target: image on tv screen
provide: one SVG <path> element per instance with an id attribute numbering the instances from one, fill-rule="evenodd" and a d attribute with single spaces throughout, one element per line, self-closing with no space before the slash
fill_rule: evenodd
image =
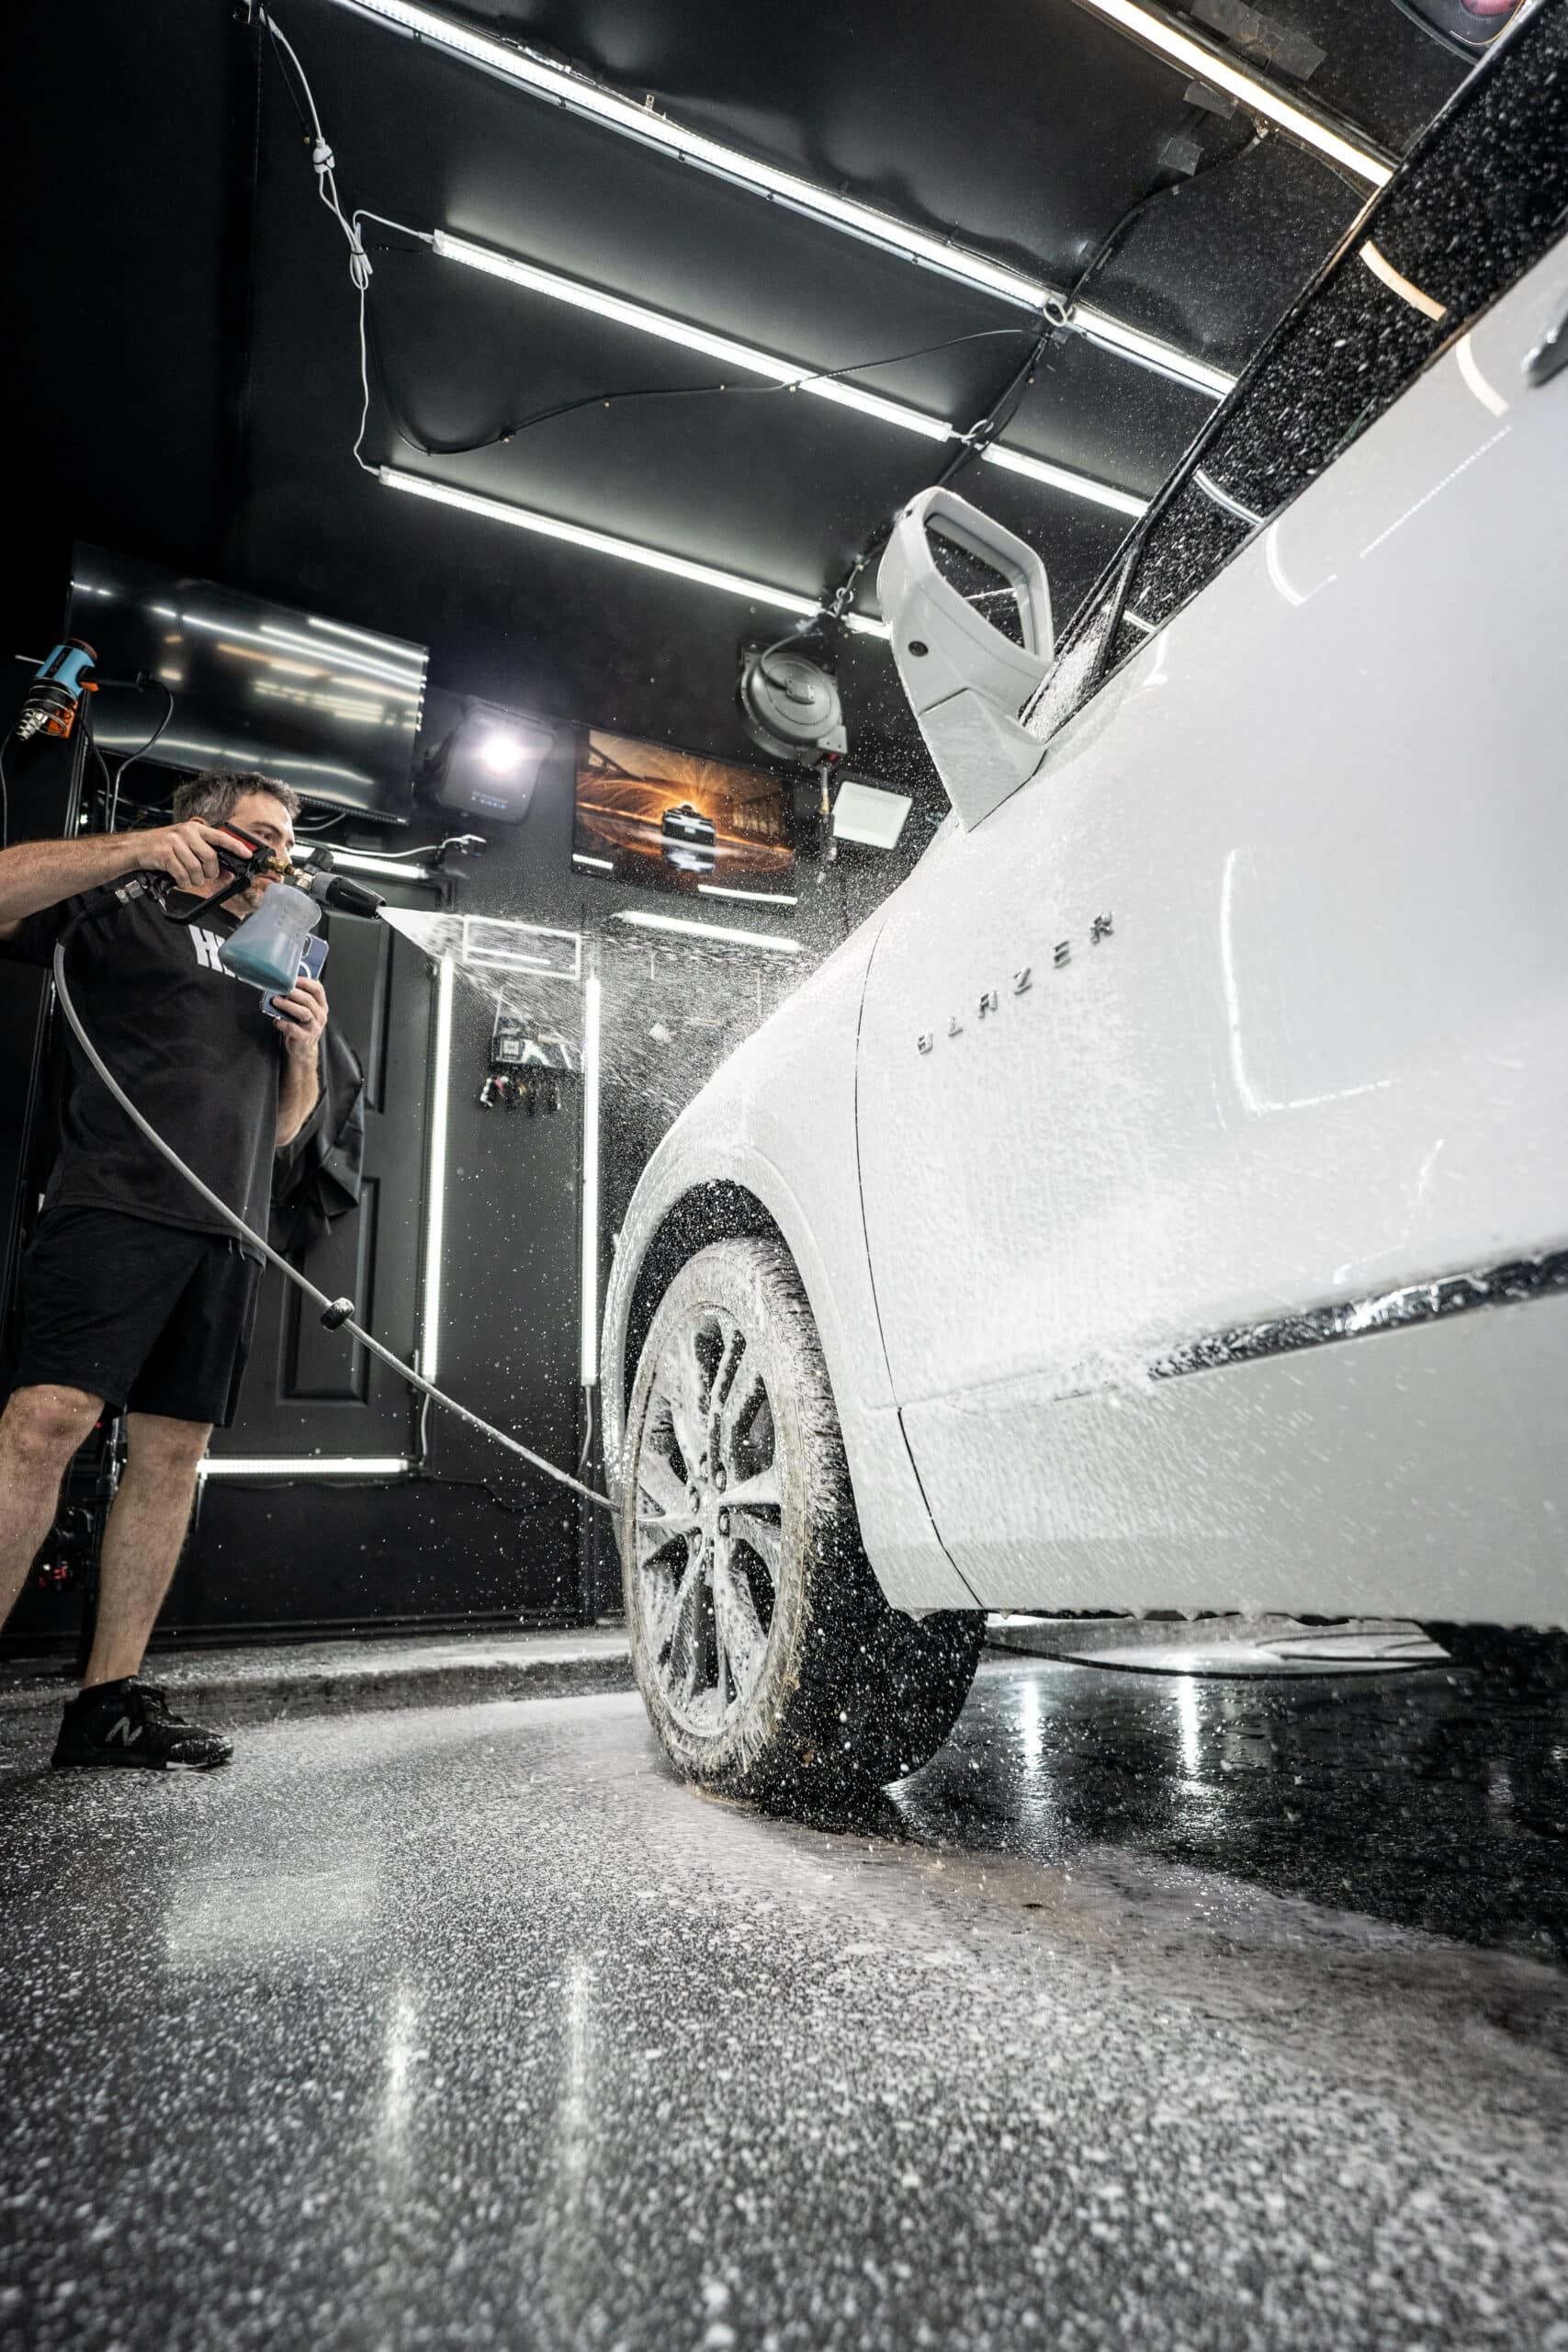
<path id="1" fill-rule="evenodd" d="M 295 787 L 304 797 L 393 822 L 407 822 L 412 810 L 412 763 L 426 684 L 425 648 L 79 543 L 74 553 L 68 631 L 94 647 L 104 683 L 95 700 L 94 732 L 100 749 L 123 757 L 147 740 L 168 692 L 173 706 L 151 757 L 159 764 L 189 770 L 215 766 L 259 769 Z M 153 691 L 136 693 L 108 682 L 142 672 Z"/>
<path id="2" fill-rule="evenodd" d="M 790 837 L 791 781 L 789 777 L 592 729 L 580 739 L 575 797 L 574 854 L 605 864 L 624 881 L 692 891 L 701 884 L 762 886 L 790 875 L 795 860 Z"/>

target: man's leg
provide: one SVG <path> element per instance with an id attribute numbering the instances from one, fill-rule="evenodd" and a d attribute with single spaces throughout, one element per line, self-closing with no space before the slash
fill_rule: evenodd
<path id="1" fill-rule="evenodd" d="M 177 1564 L 191 1513 L 197 1472 L 210 1436 L 210 1425 L 131 1411 L 127 1417 L 128 1452 L 126 1468 L 107 1523 L 100 1565 L 98 1606 L 94 1643 L 84 1688 L 138 1675 L 150 1634 Z"/>
<path id="2" fill-rule="evenodd" d="M 0 1416 L 0 1624 L 9 1615 L 56 1514 L 61 1482 L 66 1466 L 100 1416 L 104 1400 L 79 1388 L 43 1384 L 14 1390 Z"/>

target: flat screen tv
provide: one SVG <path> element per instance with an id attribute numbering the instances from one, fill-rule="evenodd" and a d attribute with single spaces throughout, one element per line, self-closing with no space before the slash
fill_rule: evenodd
<path id="1" fill-rule="evenodd" d="M 623 880 L 687 892 L 740 888 L 749 895 L 785 897 L 795 863 L 790 827 L 792 786 L 788 776 L 592 729 L 580 737 L 575 792 L 574 857 L 581 865 L 601 868 Z"/>
<path id="2" fill-rule="evenodd" d="M 95 739 L 107 754 L 124 755 L 145 742 L 164 708 L 162 686 L 173 696 L 173 712 L 150 758 L 183 771 L 222 765 L 260 769 L 294 787 L 304 798 L 392 822 L 408 822 L 412 808 L 412 760 L 425 692 L 427 650 L 79 543 L 74 553 L 67 633 L 94 646 L 102 680 L 132 680 L 142 672 L 154 683 L 150 692 L 102 684 L 92 705 Z"/>

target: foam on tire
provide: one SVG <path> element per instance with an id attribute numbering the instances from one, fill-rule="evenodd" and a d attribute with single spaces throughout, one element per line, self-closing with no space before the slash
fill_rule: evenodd
<path id="1" fill-rule="evenodd" d="M 645 1343 L 629 1402 L 619 1536 L 634 1668 L 660 1741 L 682 1773 L 730 1793 L 770 1798 L 840 1794 L 886 1785 L 923 1765 L 945 1739 L 968 1694 L 983 1642 L 985 1620 L 979 1611 L 911 1617 L 886 1602 L 863 1549 L 839 1424 L 816 1326 L 791 1260 L 776 1243 L 737 1238 L 710 1246 L 682 1265 L 660 1302 Z M 782 1496 L 781 1558 L 766 1657 L 753 1690 L 714 1736 L 696 1735 L 676 1720 L 662 1692 L 639 1604 L 635 1561 L 636 1468 L 659 1357 L 672 1329 L 705 1307 L 731 1315 L 760 1356 L 773 1405 Z"/>

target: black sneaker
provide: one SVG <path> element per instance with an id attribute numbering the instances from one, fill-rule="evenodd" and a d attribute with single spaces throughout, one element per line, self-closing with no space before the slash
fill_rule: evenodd
<path id="1" fill-rule="evenodd" d="M 165 1691 L 135 1677 L 89 1687 L 66 1704 L 51 1762 L 54 1767 L 137 1767 L 154 1770 L 207 1770 L 228 1763 L 232 1754 L 231 1744 L 215 1730 L 189 1723 L 170 1712 Z"/>

